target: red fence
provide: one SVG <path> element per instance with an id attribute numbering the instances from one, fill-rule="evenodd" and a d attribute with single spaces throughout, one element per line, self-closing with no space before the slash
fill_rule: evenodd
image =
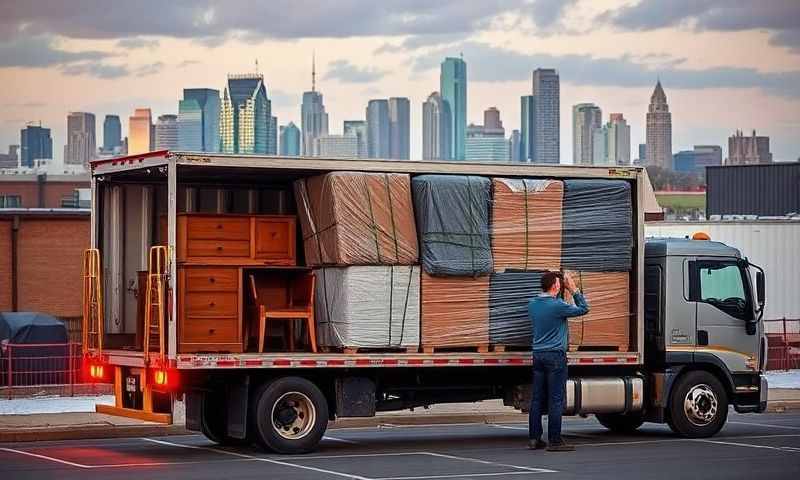
<path id="1" fill-rule="evenodd" d="M 82 377 L 82 351 L 80 343 L 69 342 L 58 344 L 0 344 L 0 392 L 7 398 L 41 395 L 72 395 L 109 393 L 110 389 L 109 385 L 99 385 L 84 381 Z"/>
<path id="2" fill-rule="evenodd" d="M 783 319 L 765 320 L 768 342 L 768 357 L 767 370 L 781 370 L 796 369 L 800 368 L 800 319 L 787 319 Z"/>

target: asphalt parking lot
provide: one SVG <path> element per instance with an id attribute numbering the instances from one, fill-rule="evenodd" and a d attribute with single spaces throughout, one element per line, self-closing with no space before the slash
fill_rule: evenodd
<path id="1" fill-rule="evenodd" d="M 341 429 L 330 430 L 317 453 L 301 456 L 281 456 L 265 453 L 253 447 L 220 448 L 199 435 L 119 439 L 0 444 L 0 463 L 5 479 L 29 479 L 145 478 L 152 479 L 322 479 L 391 480 L 564 478 L 621 479 L 662 478 L 757 479 L 800 478 L 800 414 L 737 415 L 732 413 L 725 429 L 715 438 L 698 440 L 676 438 L 664 425 L 645 424 L 637 435 L 610 434 L 592 418 L 565 419 L 565 437 L 578 448 L 574 453 L 556 453 L 526 450 L 527 424 L 471 424 Z"/>

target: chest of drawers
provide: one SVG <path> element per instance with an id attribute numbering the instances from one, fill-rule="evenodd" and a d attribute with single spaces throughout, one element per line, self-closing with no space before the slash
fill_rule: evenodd
<path id="1" fill-rule="evenodd" d="M 242 327 L 241 280 L 238 267 L 232 266 L 207 266 L 185 265 L 179 267 L 178 271 L 180 296 L 178 301 L 179 333 L 179 352 L 185 353 L 206 351 L 213 352 L 225 351 L 234 352 L 242 352 Z"/>

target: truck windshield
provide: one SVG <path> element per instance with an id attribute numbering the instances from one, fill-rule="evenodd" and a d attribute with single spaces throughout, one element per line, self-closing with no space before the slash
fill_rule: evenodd
<path id="1" fill-rule="evenodd" d="M 694 300 L 710 304 L 737 318 L 748 319 L 747 313 L 748 302 L 741 270 L 736 263 L 728 262 L 706 261 L 702 262 L 696 262 L 694 271 L 695 277 L 693 284 L 695 292 L 692 296 Z"/>

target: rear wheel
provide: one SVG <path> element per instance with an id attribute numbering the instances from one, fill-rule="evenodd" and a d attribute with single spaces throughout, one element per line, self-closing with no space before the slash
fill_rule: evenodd
<path id="1" fill-rule="evenodd" d="M 328 407 L 326 399 L 318 387 L 308 380 L 298 377 L 284 377 L 262 385 L 255 394 L 251 416 L 256 434 L 260 444 L 267 449 L 281 454 L 294 454 L 307 453 L 315 450 L 327 429 L 328 417 Z"/>
<path id="2" fill-rule="evenodd" d="M 201 432 L 211 441 L 221 445 L 245 445 L 249 443 L 247 439 L 238 439 L 227 435 L 227 407 L 224 393 L 210 392 L 206 392 L 203 397 L 201 415 Z"/>
<path id="3" fill-rule="evenodd" d="M 726 421 L 728 412 L 728 403 L 727 394 L 721 382 L 711 373 L 704 371 L 691 371 L 679 378 L 672 390 L 670 398 L 670 416 L 668 424 L 673 431 L 683 436 L 691 438 L 701 438 L 713 436 L 723 427 Z"/>
<path id="4" fill-rule="evenodd" d="M 645 422 L 641 415 L 633 414 L 595 414 L 596 417 L 599 423 L 611 431 L 617 433 L 631 433 L 635 431 Z"/>

